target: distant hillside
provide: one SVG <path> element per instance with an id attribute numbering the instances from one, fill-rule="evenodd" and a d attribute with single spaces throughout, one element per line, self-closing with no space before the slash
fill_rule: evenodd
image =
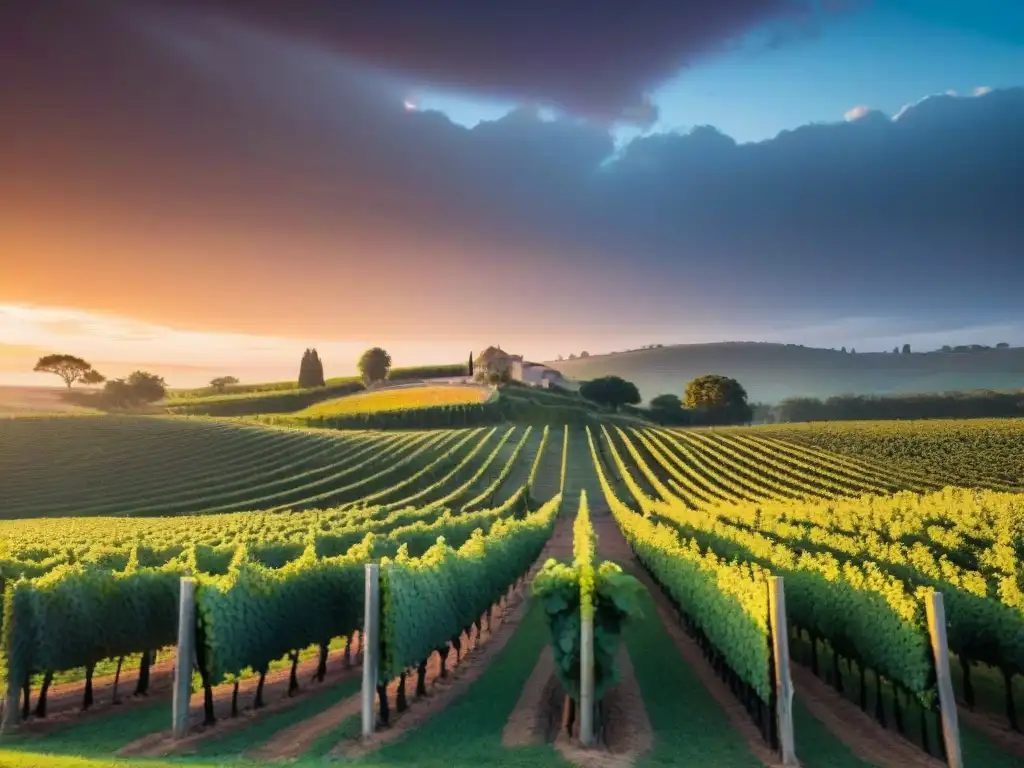
<path id="1" fill-rule="evenodd" d="M 617 375 L 635 382 L 645 400 L 663 393 L 681 394 L 688 380 L 710 372 L 734 377 L 744 385 L 752 401 L 773 403 L 790 396 L 826 397 L 843 394 L 931 393 L 955 390 L 1024 388 L 1024 348 L 990 348 L 966 351 L 915 353 L 909 355 L 886 353 L 850 353 L 795 345 L 753 342 L 727 342 L 723 343 L 677 345 L 546 363 L 572 378 L 584 380 L 606 375 Z"/>

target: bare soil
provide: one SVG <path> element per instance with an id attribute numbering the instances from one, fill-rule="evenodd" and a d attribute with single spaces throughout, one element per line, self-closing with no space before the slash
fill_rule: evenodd
<path id="1" fill-rule="evenodd" d="M 312 682 L 319 662 L 316 658 L 300 663 L 297 672 L 300 689 L 293 697 L 287 697 L 291 669 L 285 668 L 268 673 L 264 685 L 264 707 L 259 710 L 252 708 L 259 677 L 251 677 L 239 682 L 238 717 L 231 717 L 233 684 L 222 684 L 213 689 L 214 707 L 217 723 L 211 726 L 204 726 L 204 696 L 201 690 L 193 695 L 190 702 L 190 734 L 180 740 L 175 740 L 170 729 L 150 734 L 127 745 L 117 752 L 117 756 L 154 757 L 175 754 L 189 754 L 202 742 L 251 725 L 262 715 L 287 709 L 300 701 L 307 694 L 350 679 L 359 674 L 361 668 L 354 664 L 347 668 L 344 663 L 344 651 L 340 648 L 328 655 L 326 676 L 323 683 Z M 358 643 L 353 641 L 351 655 L 354 661 L 358 650 Z M 168 723 L 172 714 L 168 710 Z"/>
<path id="2" fill-rule="evenodd" d="M 568 548 L 570 554 L 572 547 L 572 519 L 567 517 L 558 519 L 552 536 L 520 585 L 511 590 L 501 605 L 493 612 L 490 632 L 484 627 L 478 638 L 474 629 L 470 643 L 464 644 L 461 659 L 457 661 L 453 650 L 448 656 L 449 676 L 440 678 L 440 656 L 433 653 L 427 667 L 428 695 L 418 699 L 414 695 L 416 679 L 414 674 L 407 678 L 406 686 L 409 709 L 399 714 L 396 709 L 398 681 L 391 681 L 387 688 L 391 722 L 385 728 L 379 725 L 374 735 L 367 740 L 347 740 L 340 743 L 330 752 L 330 756 L 354 759 L 373 752 L 421 724 L 456 700 L 486 669 L 488 665 L 506 646 L 526 612 L 529 602 L 529 590 L 535 575 L 545 561 Z"/>
<path id="3" fill-rule="evenodd" d="M 564 694 L 556 676 L 552 649 L 550 645 L 546 645 L 525 685 L 514 709 L 507 721 L 502 734 L 502 745 L 508 747 L 517 747 L 553 743 L 560 725 L 562 701 Z"/>
<path id="4" fill-rule="evenodd" d="M 304 720 L 275 734 L 271 740 L 260 746 L 245 753 L 245 757 L 263 761 L 284 760 L 300 756 L 310 749 L 320 736 L 331 731 L 347 719 L 361 711 L 361 697 L 358 693 L 344 699 L 315 716 Z"/>
<path id="5" fill-rule="evenodd" d="M 637 758 L 651 749 L 653 742 L 653 733 L 643 702 L 643 698 L 626 648 L 621 646 L 617 658 L 621 674 L 620 683 L 608 691 L 601 703 L 601 715 L 603 726 L 598 747 L 585 750 L 575 738 L 571 738 L 564 727 L 559 727 L 554 745 L 564 758 L 575 765 L 599 768 L 628 768 L 634 764 Z"/>

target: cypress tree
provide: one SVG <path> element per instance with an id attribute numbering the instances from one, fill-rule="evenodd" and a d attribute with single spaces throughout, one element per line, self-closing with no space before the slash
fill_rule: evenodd
<path id="1" fill-rule="evenodd" d="M 474 363 L 471 351 L 469 355 L 468 374 L 469 378 L 472 378 L 474 374 Z"/>
<path id="2" fill-rule="evenodd" d="M 307 388 L 314 385 L 311 382 L 311 350 L 307 347 L 303 355 L 300 365 L 298 380 L 298 384 L 300 388 Z"/>
<path id="3" fill-rule="evenodd" d="M 311 353 L 310 374 L 311 386 L 319 387 L 320 386 L 325 386 L 325 382 L 322 362 L 318 355 L 318 351 L 314 348 Z"/>

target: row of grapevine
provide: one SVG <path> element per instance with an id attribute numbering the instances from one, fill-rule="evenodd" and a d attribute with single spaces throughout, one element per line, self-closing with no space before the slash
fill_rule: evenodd
<path id="1" fill-rule="evenodd" d="M 332 509 L 306 512 L 252 513 L 159 519 L 97 519 L 73 518 L 60 521 L 59 533 L 64 542 L 55 549 L 56 522 L 42 521 L 3 525 L 16 534 L 5 539 L 0 557 L 0 584 L 23 577 L 38 577 L 61 565 L 76 563 L 116 571 L 123 570 L 132 556 L 143 566 L 158 567 L 184 556 L 189 548 L 203 573 L 224 573 L 240 543 L 248 543 L 249 558 L 268 567 L 279 567 L 300 556 L 307 543 L 314 540 L 318 556 L 341 555 L 367 532 L 384 533 L 417 520 L 430 522 L 445 513 L 445 504 L 455 502 L 468 485 L 464 482 L 454 491 L 439 496 L 433 483 L 392 505 Z M 458 445 L 467 445 L 474 440 L 474 430 L 460 438 Z M 456 469 L 444 473 L 444 482 L 460 479 Z M 487 443 L 477 436 L 474 454 Z M 495 490 L 508 477 L 506 473 L 490 490 Z M 515 490 L 501 494 L 506 503 Z M 405 488 L 407 483 L 401 480 L 396 487 Z M 417 501 L 427 507 L 410 507 Z M 465 462 L 454 462 L 459 469 Z"/>
<path id="2" fill-rule="evenodd" d="M 4 595 L 3 655 L 9 692 L 24 690 L 27 702 L 30 677 L 84 666 L 87 676 L 87 695 L 92 666 L 102 660 L 174 645 L 179 581 L 182 574 L 196 574 L 199 613 L 211 620 L 202 626 L 204 657 L 211 666 L 201 665 L 207 686 L 249 668 L 264 674 L 268 662 L 321 641 L 322 635 L 303 629 L 314 619 L 298 620 L 293 614 L 276 610 L 272 597 L 299 610 L 317 601 L 305 592 L 306 586 L 333 575 L 336 590 L 342 575 L 371 558 L 397 555 L 400 551 L 424 553 L 440 535 L 457 544 L 469 539 L 474 530 L 491 531 L 500 520 L 519 515 L 526 507 L 526 487 L 518 489 L 500 508 L 458 515 L 440 510 L 400 510 L 382 518 L 326 534 L 311 532 L 303 547 L 272 540 L 218 550 L 191 545 L 160 567 L 140 567 L 136 553 L 122 572 L 80 563 L 59 565 L 45 575 L 8 582 Z M 323 641 L 350 633 L 351 626 Z M 40 693 L 41 711 L 45 711 L 45 690 Z M 293 645 L 294 637 L 306 640 Z M 251 646 L 240 640 L 251 637 Z M 353 609 L 358 617 L 361 603 Z"/>
<path id="3" fill-rule="evenodd" d="M 1003 564 L 1002 569 L 976 570 L 964 567 L 919 540 L 909 546 L 869 531 L 853 535 L 840 529 L 857 526 L 857 517 L 870 518 L 869 507 L 885 507 L 886 501 L 866 499 L 866 503 L 786 505 L 767 506 L 756 509 L 741 507 L 720 509 L 718 515 L 735 528 L 754 526 L 765 537 L 818 556 L 828 556 L 846 568 L 871 565 L 910 589 L 917 585 L 943 592 L 948 626 L 948 649 L 957 654 L 965 671 L 965 691 L 969 704 L 974 705 L 969 675 L 971 663 L 981 661 L 1003 672 L 1007 690 L 1012 692 L 1012 676 L 1024 670 L 1024 607 L 1018 573 L 1009 547 L 997 545 L 981 551 L 981 563 Z M 946 491 L 936 497 L 959 497 L 961 514 L 971 509 L 964 492 Z M 988 502 L 998 504 L 998 496 L 1004 496 L 1007 509 L 1022 502 L 1013 495 L 988 493 Z M 1016 725 L 1012 693 L 1008 695 L 1007 715 L 1012 725 Z M 900 509 L 902 499 L 889 499 L 890 507 L 894 512 Z M 822 525 L 810 521 L 827 514 L 830 522 Z M 928 496 L 920 500 L 927 505 Z"/>
<path id="4" fill-rule="evenodd" d="M 702 548 L 696 540 L 686 537 L 670 526 L 656 524 L 647 517 L 634 512 L 617 497 L 603 468 L 593 436 L 587 432 L 596 472 L 608 506 L 638 559 L 683 615 L 705 652 L 713 657 L 719 668 L 726 669 L 741 683 L 742 700 L 766 737 L 771 741 L 775 732 L 773 659 L 770 631 L 768 585 L 769 571 L 761 566 L 726 561 L 710 547 Z M 629 473 L 613 445 L 607 443 L 615 464 L 626 477 Z"/>
<path id="5" fill-rule="evenodd" d="M 262 423 L 300 425 L 317 428 L 378 430 L 451 428 L 503 423 L 507 420 L 505 410 L 499 398 L 484 403 L 465 405 L 441 405 L 418 408 L 376 411 L 339 415 L 311 417 L 284 416 L 259 418 Z"/>
<path id="6" fill-rule="evenodd" d="M 883 677 L 895 688 L 894 713 L 897 728 L 905 730 L 900 694 L 913 697 L 922 709 L 921 736 L 925 750 L 930 746 L 925 712 L 938 710 L 939 698 L 933 631 L 926 615 L 933 591 L 943 592 L 947 632 L 942 632 L 952 651 L 961 652 L 961 661 L 984 660 L 1004 670 L 1010 692 L 1009 675 L 1019 667 L 1024 633 L 1019 612 L 1010 608 L 1019 593 L 1013 574 L 987 579 L 931 552 L 929 538 L 942 538 L 947 529 L 909 519 L 910 525 L 896 523 L 897 517 L 889 515 L 887 532 L 917 537 L 910 547 L 865 528 L 856 518 L 865 505 L 886 506 L 892 514 L 907 502 L 898 497 L 768 499 L 697 507 L 675 496 L 659 501 L 642 500 L 655 530 L 665 527 L 698 547 L 737 563 L 749 563 L 786 578 L 787 614 L 794 630 L 808 633 L 813 671 L 818 672 L 817 653 L 819 642 L 832 648 L 832 678 L 842 691 L 839 663 L 844 656 L 861 670 L 861 707 L 866 708 L 865 670 L 875 671 L 877 696 L 881 696 Z M 617 465 L 625 466 L 613 441 L 605 440 Z M 630 456 L 642 473 L 650 472 L 638 451 Z M 881 703 L 876 703 L 876 716 L 884 723 Z M 1008 711 L 1013 725 L 1012 696 L 1008 693 Z M 946 491 L 942 494 L 963 498 L 963 491 Z M 858 530 L 857 536 L 841 532 L 844 527 Z M 947 543 L 965 541 L 955 535 Z"/>
<path id="7" fill-rule="evenodd" d="M 608 561 L 596 564 L 597 538 L 591 521 L 586 492 L 581 490 L 579 506 L 573 528 L 573 560 L 572 565 L 549 559 L 534 580 L 533 595 L 540 600 L 548 621 L 557 676 L 571 701 L 570 732 L 574 724 L 576 707 L 581 711 L 580 738 L 587 745 L 594 737 L 593 721 L 599 721 L 599 705 L 605 693 L 618 681 L 617 654 L 624 624 L 637 613 L 636 593 L 643 588 L 635 578 L 623 573 L 618 565 Z"/>
<path id="8" fill-rule="evenodd" d="M 934 701 L 935 681 L 924 609 L 925 588 L 910 589 L 873 563 L 841 562 L 829 553 L 797 552 L 755 530 L 733 526 L 721 520 L 718 515 L 696 510 L 678 502 L 653 505 L 652 512 L 680 534 L 703 547 L 737 562 L 757 564 L 786 579 L 789 618 L 792 623 L 827 641 L 839 652 L 877 671 L 930 705 Z M 612 444 L 611 450 L 617 462 L 622 461 Z"/>
<path id="9" fill-rule="evenodd" d="M 759 434 L 776 441 L 796 445 L 861 465 L 867 462 L 884 467 L 901 479 L 911 479 L 930 489 L 947 485 L 982 487 L 1000 491 L 1019 492 L 1023 490 L 1024 464 L 1020 454 L 1021 424 L 1020 419 L 979 419 L 965 420 L 942 419 L 931 421 L 873 421 L 783 425 L 758 430 Z"/>
<path id="10" fill-rule="evenodd" d="M 960 489 L 950 489 L 923 496 L 907 492 L 854 499 L 779 500 L 717 506 L 711 512 L 726 525 L 718 530 L 735 538 L 753 530 L 779 547 L 796 548 L 815 557 L 827 557 L 839 567 L 877 569 L 885 580 L 902 582 L 904 591 L 914 594 L 922 586 L 944 593 L 950 650 L 958 655 L 967 675 L 971 662 L 983 662 L 1003 672 L 1008 692 L 1012 687 L 1011 677 L 1024 671 L 1024 632 L 1019 563 L 1022 548 L 1019 531 L 1024 529 L 1024 500 L 1014 494 Z M 691 526 L 708 523 L 706 518 L 676 509 L 666 516 Z M 916 622 L 923 636 L 923 610 L 918 609 Z M 966 696 L 973 699 L 969 676 L 964 679 Z M 1016 711 L 1008 706 L 1008 715 L 1013 723 Z M 634 452 L 633 461 L 643 462 Z"/>
<path id="11" fill-rule="evenodd" d="M 390 720 L 384 688 L 391 679 L 401 679 L 399 702 L 404 702 L 405 679 L 413 669 L 418 675 L 417 689 L 422 690 L 427 661 L 434 651 L 446 656 L 449 642 L 456 640 L 483 616 L 530 567 L 539 555 L 553 528 L 561 503 L 560 494 L 523 519 L 507 518 L 497 521 L 486 535 L 477 531 L 462 546 L 454 547 L 442 537 L 420 557 L 412 557 L 401 550 L 395 557 L 382 560 L 380 570 L 380 660 L 377 679 L 381 709 L 379 718 L 385 724 Z"/>

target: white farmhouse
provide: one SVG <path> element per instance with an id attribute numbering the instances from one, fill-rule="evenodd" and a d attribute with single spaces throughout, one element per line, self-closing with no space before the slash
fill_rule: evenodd
<path id="1" fill-rule="evenodd" d="M 567 379 L 558 371 L 542 364 L 525 361 L 522 355 L 514 355 L 507 353 L 499 347 L 493 345 L 480 354 L 476 361 L 477 370 L 484 375 L 494 373 L 500 375 L 507 374 L 509 379 L 527 385 L 546 389 L 555 386 L 574 391 L 578 390 L 579 386 L 577 382 Z"/>

